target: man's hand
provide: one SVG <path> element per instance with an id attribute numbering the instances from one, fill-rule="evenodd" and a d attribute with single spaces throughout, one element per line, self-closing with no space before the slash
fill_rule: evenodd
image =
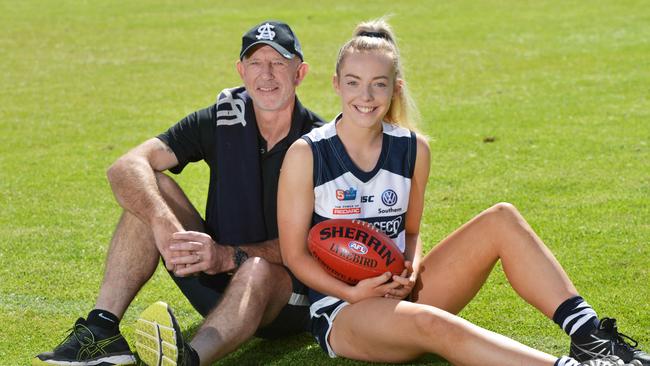
<path id="1" fill-rule="evenodd" d="M 219 245 L 207 234 L 195 231 L 180 231 L 172 234 L 172 240 L 169 249 L 171 256 L 169 263 L 174 267 L 173 271 L 176 276 L 183 277 L 203 272 L 207 274 L 212 275 L 233 270 L 236 266 L 233 262 L 233 256 L 234 248 L 223 245 Z"/>

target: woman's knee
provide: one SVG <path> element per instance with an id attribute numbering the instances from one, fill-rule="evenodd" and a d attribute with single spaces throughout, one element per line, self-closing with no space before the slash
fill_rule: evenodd
<path id="1" fill-rule="evenodd" d="M 508 215 L 519 214 L 518 210 L 517 209 L 514 204 L 507 202 L 499 202 L 490 207 L 489 210 L 495 213 Z"/>
<path id="2" fill-rule="evenodd" d="M 453 328 L 451 319 L 452 315 L 441 310 L 429 307 L 426 308 L 419 310 L 412 315 L 413 323 L 416 332 L 427 338 L 436 338 L 444 336 Z"/>
<path id="3" fill-rule="evenodd" d="M 449 345 L 458 344 L 466 338 L 467 334 L 462 319 L 452 314 L 436 308 L 428 307 L 420 310 L 413 314 L 413 324 L 418 338 L 428 342 L 428 346 L 434 348 L 433 352 L 440 353 L 444 353 L 444 351 Z"/>
<path id="4" fill-rule="evenodd" d="M 520 222 L 521 215 L 517 209 L 513 204 L 505 202 L 499 202 L 488 209 L 482 213 L 486 216 L 492 221 L 502 222 L 516 223 Z M 490 223 L 494 225 L 494 222 Z"/>

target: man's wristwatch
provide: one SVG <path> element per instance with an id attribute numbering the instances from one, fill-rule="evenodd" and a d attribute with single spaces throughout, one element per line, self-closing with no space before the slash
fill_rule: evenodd
<path id="1" fill-rule="evenodd" d="M 233 261 L 235 265 L 235 269 L 239 268 L 249 257 L 247 253 L 244 251 L 238 246 L 234 246 Z"/>

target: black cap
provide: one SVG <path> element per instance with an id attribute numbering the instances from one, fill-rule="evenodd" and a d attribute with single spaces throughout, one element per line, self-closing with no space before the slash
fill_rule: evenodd
<path id="1" fill-rule="evenodd" d="M 304 60 L 300 43 L 289 26 L 285 23 L 276 21 L 265 21 L 250 29 L 242 38 L 242 46 L 240 54 L 240 60 L 242 60 L 245 54 L 254 46 L 260 44 L 265 44 L 272 47 L 285 58 L 290 59 L 295 55 L 299 56 L 301 60 Z"/>

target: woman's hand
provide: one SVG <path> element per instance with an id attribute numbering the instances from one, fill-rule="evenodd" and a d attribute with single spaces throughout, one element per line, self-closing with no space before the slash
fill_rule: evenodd
<path id="1" fill-rule="evenodd" d="M 400 285 L 389 290 L 383 297 L 401 300 L 407 298 L 410 294 L 414 287 L 417 277 L 417 273 L 413 271 L 412 262 L 408 261 L 405 261 L 405 268 L 401 275 L 393 275 L 392 278 L 393 282 Z"/>
<path id="2" fill-rule="evenodd" d="M 384 297 L 399 287 L 403 286 L 401 282 L 391 281 L 391 277 L 394 277 L 391 272 L 387 272 L 378 276 L 362 280 L 355 285 L 350 287 L 349 295 L 345 300 L 352 304 L 368 298 L 375 297 Z"/>

